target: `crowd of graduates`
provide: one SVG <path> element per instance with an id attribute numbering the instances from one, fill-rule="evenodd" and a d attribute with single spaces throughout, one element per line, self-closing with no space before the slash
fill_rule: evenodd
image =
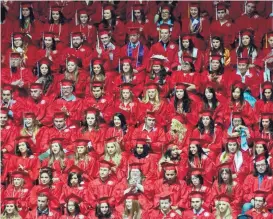
<path id="1" fill-rule="evenodd" d="M 273 218 L 273 158 L 273 3 L 269 1 L 115 1 L 18 1 L 2 0 L 1 5 L 1 112 L 0 116 L 1 140 L 1 219 L 85 219 L 162 219 L 198 219 Z"/>

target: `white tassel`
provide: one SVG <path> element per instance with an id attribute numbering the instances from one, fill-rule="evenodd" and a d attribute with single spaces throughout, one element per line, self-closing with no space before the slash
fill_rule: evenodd
<path id="1" fill-rule="evenodd" d="M 216 5 L 216 22 L 218 20 L 217 13 L 217 6 L 218 2 Z"/>
<path id="2" fill-rule="evenodd" d="M 75 16 L 75 24 L 77 27 L 78 23 L 78 14 L 76 9 Z"/>
<path id="3" fill-rule="evenodd" d="M 70 48 L 73 48 L 72 37 L 72 32 L 70 35 Z"/>
<path id="4" fill-rule="evenodd" d="M 133 7 L 131 9 L 131 20 L 133 23 L 134 20 Z"/>
<path id="5" fill-rule="evenodd" d="M 51 20 L 51 6 L 49 10 L 49 15 L 48 20 Z"/>
<path id="6" fill-rule="evenodd" d="M 13 34 L 12 32 L 11 38 L 12 50 L 14 49 L 14 39 Z"/>
<path id="7" fill-rule="evenodd" d="M 182 50 L 181 37 L 179 34 L 179 51 L 181 51 Z"/>
<path id="8" fill-rule="evenodd" d="M 37 60 L 37 73 L 39 79 L 40 74 L 39 63 Z"/>
<path id="9" fill-rule="evenodd" d="M 21 21 L 22 17 L 22 7 L 20 2 L 20 11 L 19 18 Z"/>
<path id="10" fill-rule="evenodd" d="M 120 58 L 119 61 L 119 66 L 118 67 L 119 73 L 121 73 L 121 69 Z"/>

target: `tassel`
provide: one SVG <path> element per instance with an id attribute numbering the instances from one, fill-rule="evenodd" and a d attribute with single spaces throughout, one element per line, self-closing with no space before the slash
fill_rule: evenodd
<path id="1" fill-rule="evenodd" d="M 42 45 L 42 49 L 45 49 L 45 40 L 44 33 L 43 31 L 42 42 L 43 40 Z"/>
<path id="2" fill-rule="evenodd" d="M 190 18 L 190 14 L 189 3 L 188 4 L 188 11 L 187 9 L 188 13 L 188 18 Z"/>
<path id="3" fill-rule="evenodd" d="M 70 34 L 70 48 L 73 48 L 72 38 L 72 34 Z"/>
<path id="4" fill-rule="evenodd" d="M 268 48 L 268 44 L 267 39 L 268 41 L 267 37 L 267 33 L 266 32 L 265 39 L 265 48 Z"/>
<path id="5" fill-rule="evenodd" d="M 247 1 L 245 1 L 244 6 L 244 12 L 246 15 L 246 7 Z"/>
<path id="6" fill-rule="evenodd" d="M 218 20 L 217 13 L 217 6 L 218 2 L 216 5 L 216 22 Z"/>
<path id="7" fill-rule="evenodd" d="M 260 83 L 260 99 L 262 99 L 262 87 Z"/>
<path id="8" fill-rule="evenodd" d="M 181 51 L 182 50 L 181 37 L 179 34 L 179 51 Z"/>
<path id="9" fill-rule="evenodd" d="M 61 98 L 63 96 L 62 91 L 62 83 L 60 81 L 60 90 Z"/>
<path id="10" fill-rule="evenodd" d="M 239 30 L 239 47 L 241 44 L 241 34 Z"/>
<path id="11" fill-rule="evenodd" d="M 209 63 L 209 71 L 211 72 L 212 71 L 211 62 L 211 56 L 210 54 Z"/>
<path id="12" fill-rule="evenodd" d="M 75 24 L 77 27 L 78 23 L 78 16 L 77 11 L 76 9 L 75 16 Z"/>
<path id="13" fill-rule="evenodd" d="M 13 32 L 11 35 L 11 38 L 12 50 L 14 49 L 14 41 Z"/>
<path id="14" fill-rule="evenodd" d="M 11 64 L 11 54 L 9 54 L 9 60 L 10 74 L 11 79 L 12 77 Z"/>
<path id="15" fill-rule="evenodd" d="M 103 10 L 104 12 L 103 8 L 102 6 L 102 21 L 104 17 L 103 14 Z"/>
<path id="16" fill-rule="evenodd" d="M 100 44 L 98 32 L 97 33 L 97 47 L 100 48 Z"/>
<path id="17" fill-rule="evenodd" d="M 21 21 L 22 17 L 22 6 L 20 2 L 20 13 L 19 11 L 20 15 L 19 13 L 19 18 Z"/>
<path id="18" fill-rule="evenodd" d="M 210 42 L 211 50 L 213 48 L 212 39 L 211 33 L 210 35 Z"/>
<path id="19" fill-rule="evenodd" d="M 49 13 L 49 18 L 48 18 L 50 22 L 51 18 L 51 8 L 50 6 Z"/>
<path id="20" fill-rule="evenodd" d="M 37 60 L 37 73 L 39 79 L 40 74 L 39 63 Z"/>
<path id="21" fill-rule="evenodd" d="M 90 73 L 91 79 L 93 74 L 92 65 L 92 61 L 90 59 Z"/>
<path id="22" fill-rule="evenodd" d="M 134 22 L 134 17 L 133 10 L 133 6 L 131 9 L 131 21 Z"/>
<path id="23" fill-rule="evenodd" d="M 118 69 L 119 73 L 121 73 L 121 69 L 120 58 L 119 60 L 119 64 Z"/>

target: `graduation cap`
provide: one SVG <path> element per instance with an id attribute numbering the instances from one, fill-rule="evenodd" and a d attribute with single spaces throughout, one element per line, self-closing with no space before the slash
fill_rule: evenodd
<path id="1" fill-rule="evenodd" d="M 198 175 L 203 175 L 204 173 L 204 169 L 202 168 L 193 168 L 191 169 L 190 170 L 190 174 L 191 176 Z"/>
<path id="2" fill-rule="evenodd" d="M 4 114 L 8 115 L 9 109 L 7 108 L 1 107 L 1 114 L 3 115 Z"/>
<path id="3" fill-rule="evenodd" d="M 223 193 L 218 196 L 217 197 L 218 202 L 219 201 L 223 201 L 229 203 L 231 202 L 231 197 L 227 195 L 224 193 Z"/>
<path id="4" fill-rule="evenodd" d="M 65 198 L 66 203 L 69 203 L 67 202 L 71 201 L 75 203 L 79 203 L 78 204 L 82 202 L 84 200 L 82 198 L 77 195 L 73 193 L 70 194 L 70 195 Z"/>
<path id="5" fill-rule="evenodd" d="M 102 168 L 106 168 L 110 169 L 115 166 L 117 165 L 112 162 L 105 160 L 100 160 L 99 163 L 101 165 L 98 165 Z"/>

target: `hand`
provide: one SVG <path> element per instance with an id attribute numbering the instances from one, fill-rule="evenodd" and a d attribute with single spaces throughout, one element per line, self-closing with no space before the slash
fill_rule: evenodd
<path id="1" fill-rule="evenodd" d="M 103 54 L 102 53 L 102 49 L 100 47 L 96 46 L 96 50 L 99 55 Z"/>
<path id="2" fill-rule="evenodd" d="M 254 199 L 251 199 L 251 203 L 254 207 Z"/>
<path id="3" fill-rule="evenodd" d="M 20 88 L 24 86 L 24 81 L 20 80 L 19 79 L 19 84 L 18 85 Z"/>
<path id="4" fill-rule="evenodd" d="M 114 58 L 112 50 L 110 53 L 109 51 L 109 58 L 112 62 L 113 60 L 113 56 Z"/>
<path id="5" fill-rule="evenodd" d="M 8 150 L 4 148 L 3 150 L 2 148 L 2 153 L 6 153 L 7 151 Z"/>
<path id="6" fill-rule="evenodd" d="M 232 178 L 235 179 L 237 178 L 237 174 L 232 174 Z"/>
<path id="7" fill-rule="evenodd" d="M 11 82 L 11 85 L 16 86 L 18 86 L 20 82 L 20 80 L 15 81 Z"/>
<path id="8" fill-rule="evenodd" d="M 134 74 L 138 73 L 138 70 L 134 69 L 133 68 L 133 72 Z"/>
<path id="9" fill-rule="evenodd" d="M 58 41 L 59 43 L 60 40 L 57 36 L 55 39 L 56 43 Z"/>
<path id="10" fill-rule="evenodd" d="M 203 148 L 203 150 L 205 153 L 209 153 L 210 151 L 211 150 L 207 148 Z"/>
<path id="11" fill-rule="evenodd" d="M 144 187 L 140 184 L 137 183 L 136 186 L 141 192 L 144 192 Z"/>
<path id="12" fill-rule="evenodd" d="M 115 174 L 117 170 L 116 167 L 111 167 L 111 172 L 112 170 Z"/>
<path id="13" fill-rule="evenodd" d="M 177 69 L 179 72 L 182 68 L 182 66 L 180 65 L 179 66 L 178 64 Z"/>
<path id="14" fill-rule="evenodd" d="M 52 178 L 52 181 L 55 182 L 59 181 L 59 178 Z"/>
<path id="15" fill-rule="evenodd" d="M 124 195 L 131 192 L 132 187 L 130 187 L 124 191 Z"/>
<path id="16" fill-rule="evenodd" d="M 171 209 L 174 210 L 178 209 L 178 206 L 171 206 Z"/>
<path id="17" fill-rule="evenodd" d="M 64 105 L 61 109 L 61 111 L 67 113 L 68 111 L 66 107 Z"/>
<path id="18" fill-rule="evenodd" d="M 20 164 L 19 165 L 18 169 L 24 170 L 26 168 Z"/>
<path id="19" fill-rule="evenodd" d="M 148 135 L 146 141 L 147 143 L 151 143 L 152 141 L 150 137 Z"/>

